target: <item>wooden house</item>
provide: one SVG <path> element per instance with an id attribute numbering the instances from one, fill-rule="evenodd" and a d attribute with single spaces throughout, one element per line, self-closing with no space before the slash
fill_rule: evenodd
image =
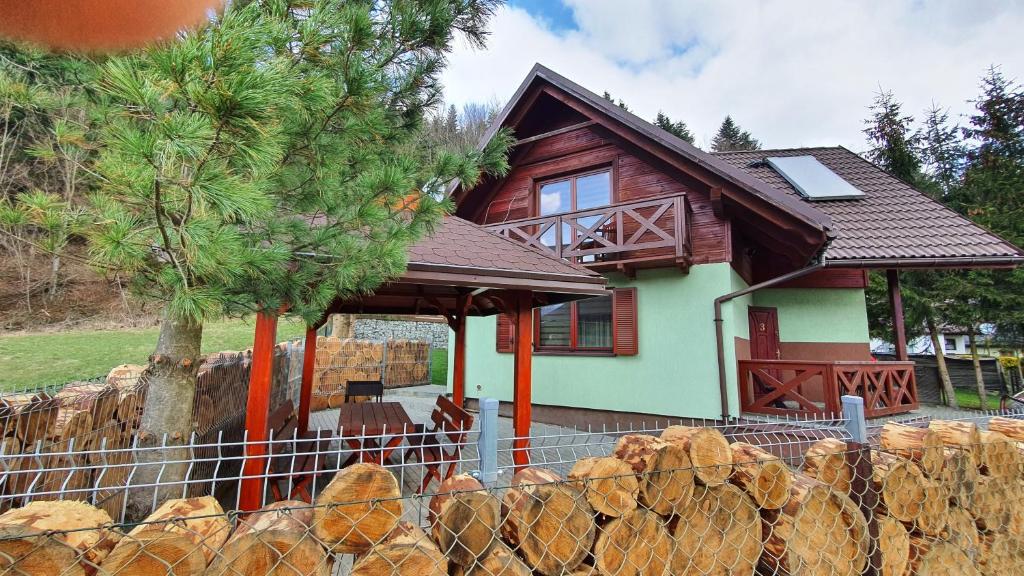
<path id="1" fill-rule="evenodd" d="M 604 275 L 612 289 L 607 296 L 547 305 L 533 311 L 532 322 L 511 322 L 508 316 L 468 318 L 465 337 L 465 396 L 512 399 L 512 350 L 525 339 L 532 348 L 533 419 L 583 424 L 664 416 L 718 418 L 754 414 L 826 415 L 838 411 L 841 394 L 863 396 L 869 416 L 906 412 L 917 406 L 912 362 L 877 362 L 871 357 L 865 301 L 868 270 L 887 271 L 900 358 L 906 358 L 898 271 L 923 268 L 1012 267 L 1024 261 L 1023 252 L 842 147 L 710 153 L 698 149 L 544 67 L 536 65 L 485 136 L 485 142 L 500 128 L 512 129 L 515 139 L 508 176 L 452 190 L 457 215 L 500 235 Z"/>

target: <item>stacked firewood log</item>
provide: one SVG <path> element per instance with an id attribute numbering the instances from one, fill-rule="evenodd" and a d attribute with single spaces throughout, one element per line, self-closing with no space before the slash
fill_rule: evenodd
<path id="1" fill-rule="evenodd" d="M 609 456 L 580 458 L 565 476 L 544 467 L 520 468 L 503 490 L 485 489 L 473 476 L 456 475 L 444 481 L 427 503 L 427 524 L 417 525 L 419 501 L 403 500 L 398 480 L 389 469 L 363 462 L 343 469 L 320 491 L 312 505 L 294 501 L 280 502 L 239 520 L 234 529 L 215 500 L 207 497 L 170 501 L 126 534 L 110 528 L 108 514 L 82 503 L 40 502 L 0 515 L 0 568 L 32 566 L 39 574 L 94 573 L 117 575 L 163 573 L 172 565 L 174 574 L 326 576 L 330 574 L 437 576 L 551 576 L 740 575 L 767 574 L 855 576 L 864 573 L 877 544 L 880 574 L 887 576 L 953 574 L 1006 576 L 1024 572 L 1024 421 L 993 418 L 987 432 L 960 422 L 933 421 L 926 429 L 889 422 L 881 429 L 879 449 L 853 454 L 842 440 L 822 440 L 808 448 L 799 471 L 763 448 L 742 442 L 730 443 L 717 429 L 673 425 L 658 436 L 631 434 L 621 437 Z M 851 465 L 857 455 L 870 458 L 872 477 L 858 479 Z M 89 528 L 81 536 L 61 535 L 58 528 Z M 857 488 L 878 496 L 865 500 Z M 867 518 L 860 509 L 873 504 Z"/>

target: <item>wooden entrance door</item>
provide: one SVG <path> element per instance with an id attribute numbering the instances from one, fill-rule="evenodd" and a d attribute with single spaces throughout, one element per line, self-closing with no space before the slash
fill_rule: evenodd
<path id="1" fill-rule="evenodd" d="M 748 307 L 749 325 L 750 351 L 752 360 L 775 360 L 780 358 L 778 322 L 777 309 L 765 307 Z"/>

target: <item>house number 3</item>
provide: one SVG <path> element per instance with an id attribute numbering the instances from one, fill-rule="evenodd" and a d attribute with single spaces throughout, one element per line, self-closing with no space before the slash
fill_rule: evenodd
<path id="1" fill-rule="evenodd" d="M 764 331 L 766 330 L 766 326 L 763 322 L 759 324 L 759 329 L 760 331 Z"/>

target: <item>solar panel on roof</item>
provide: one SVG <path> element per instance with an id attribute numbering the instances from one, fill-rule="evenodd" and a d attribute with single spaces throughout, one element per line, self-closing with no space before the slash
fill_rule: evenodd
<path id="1" fill-rule="evenodd" d="M 766 157 L 766 162 L 789 182 L 802 196 L 811 201 L 856 199 L 864 196 L 864 193 L 843 179 L 817 160 L 814 156 L 804 155 L 802 156 L 774 157 Z"/>

